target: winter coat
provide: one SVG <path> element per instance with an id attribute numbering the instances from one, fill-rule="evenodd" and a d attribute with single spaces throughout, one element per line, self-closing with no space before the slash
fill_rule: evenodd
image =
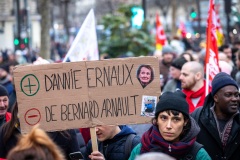
<path id="1" fill-rule="evenodd" d="M 127 126 L 123 125 L 125 126 L 120 126 L 121 131 L 111 139 L 106 140 L 102 142 L 98 142 L 98 148 L 100 152 L 104 155 L 105 159 L 106 160 L 128 160 L 125 157 L 125 146 L 126 140 L 129 134 L 136 134 L 132 129 Z M 135 136 L 132 142 L 131 150 L 138 144 L 140 143 L 140 138 L 139 136 Z M 88 157 L 92 152 L 92 145 L 90 140 L 87 145 L 87 152 L 86 159 L 90 159 Z"/>
<path id="2" fill-rule="evenodd" d="M 217 127 L 217 125 L 213 114 L 211 110 L 209 109 L 214 105 L 214 101 L 213 98 L 210 93 L 206 98 L 205 101 L 204 105 L 202 109 L 199 113 L 199 118 L 195 117 L 194 117 L 198 123 L 201 129 L 201 130 L 197 137 L 197 142 L 198 142 L 204 145 L 204 147 L 213 160 L 239 160 L 240 158 L 240 116 L 238 113 L 234 118 L 232 127 L 228 141 L 226 145 L 225 149 L 223 149 L 222 144 Z M 198 110 L 197 110 L 195 111 L 194 111 L 193 115 L 197 115 Z"/>
<path id="3" fill-rule="evenodd" d="M 181 82 L 175 79 L 170 79 L 172 80 L 169 80 L 165 86 L 164 85 L 163 92 L 171 91 L 169 92 L 174 92 L 177 90 L 175 89 L 180 89 L 181 91 L 181 88 L 177 88 L 177 83 L 179 83 Z"/>
<path id="4" fill-rule="evenodd" d="M 1 127 L 0 134 L 0 158 L 6 158 L 9 151 L 16 146 L 18 140 L 18 136 L 20 136 L 20 132 L 16 127 L 13 132 L 15 134 L 12 134 L 6 143 L 5 145 L 4 142 L 4 138 L 3 140 L 4 133 L 5 129 L 4 131 Z"/>
<path id="5" fill-rule="evenodd" d="M 198 152 L 196 156 L 195 160 L 211 160 L 211 159 L 208 154 L 204 148 L 201 148 Z M 130 156 L 128 160 L 134 160 L 136 157 L 137 156 L 140 154 L 140 150 L 141 150 L 142 145 L 141 143 L 137 145 L 132 151 Z"/>
<path id="6" fill-rule="evenodd" d="M 169 79 L 169 69 L 171 65 L 171 63 L 167 63 L 169 64 L 165 63 L 163 60 L 159 62 L 159 65 L 160 73 L 163 77 L 163 80 L 164 86 L 161 87 L 164 87 Z"/>
<path id="7" fill-rule="evenodd" d="M 0 119 L 0 127 L 5 123 L 9 121 L 11 118 L 11 113 L 10 112 L 6 112 L 6 114 L 4 118 Z"/>
<path id="8" fill-rule="evenodd" d="M 66 132 L 70 135 L 64 135 L 64 132 L 54 131 L 56 132 L 48 132 L 48 134 L 53 141 L 59 146 L 65 156 L 67 160 L 71 160 L 69 156 L 70 153 L 76 152 L 80 151 L 80 148 L 78 142 L 76 133 L 74 129 L 70 129 L 72 130 L 66 130 Z"/>
<path id="9" fill-rule="evenodd" d="M 188 132 L 180 141 L 183 142 L 187 142 L 196 137 L 200 130 L 200 129 L 194 119 L 190 117 L 191 125 L 191 127 Z M 210 156 L 208 154 L 204 148 L 201 148 L 197 153 L 197 154 L 191 156 L 195 156 L 196 158 L 194 159 L 199 160 L 211 160 Z M 142 147 L 142 143 L 141 143 L 138 145 L 133 149 L 129 158 L 129 160 L 133 160 L 135 159 L 138 154 L 139 156 Z M 150 142 L 152 142 L 151 139 Z M 171 154 L 168 155 L 171 156 Z M 196 143 L 195 141 L 194 143 Z M 159 133 L 160 135 L 160 132 Z M 190 152 L 189 153 L 190 155 Z"/>

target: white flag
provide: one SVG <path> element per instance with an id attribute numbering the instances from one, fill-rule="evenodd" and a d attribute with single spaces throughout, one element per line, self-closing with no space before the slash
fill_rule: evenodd
<path id="1" fill-rule="evenodd" d="M 79 31 L 70 48 L 63 61 L 64 63 L 68 59 L 72 62 L 78 61 L 89 60 L 99 60 L 98 46 L 96 32 L 95 22 L 95 18 L 94 14 L 93 9 L 91 9 L 83 23 Z"/>

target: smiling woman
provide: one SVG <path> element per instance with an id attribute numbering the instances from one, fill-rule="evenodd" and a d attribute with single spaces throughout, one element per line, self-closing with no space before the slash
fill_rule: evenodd
<path id="1" fill-rule="evenodd" d="M 140 65 L 137 71 L 137 78 L 142 86 L 144 88 L 153 81 L 154 77 L 154 73 L 152 67 L 149 65 Z"/>
<path id="2" fill-rule="evenodd" d="M 146 153 L 151 152 L 160 152 L 165 153 L 177 159 L 187 159 L 190 155 L 193 159 L 198 160 L 202 159 L 207 160 L 211 159 L 206 151 L 202 148 L 203 146 L 196 142 L 196 137 L 199 133 L 200 129 L 194 119 L 189 116 L 189 106 L 185 99 L 185 95 L 179 90 L 175 92 L 166 92 L 161 95 L 158 103 L 156 109 L 155 116 L 152 120 L 153 124 L 148 131 L 144 133 L 141 140 L 141 144 L 137 145 L 133 150 L 129 159 L 130 160 L 134 160 L 137 155 Z"/>

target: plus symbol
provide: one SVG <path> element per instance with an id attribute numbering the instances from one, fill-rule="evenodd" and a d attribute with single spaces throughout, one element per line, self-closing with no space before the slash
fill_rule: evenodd
<path id="1" fill-rule="evenodd" d="M 31 85 L 30 82 L 30 78 L 28 78 L 28 85 L 27 85 L 23 87 L 28 87 L 31 95 L 32 88 L 31 90 L 31 87 L 36 86 L 37 85 Z"/>

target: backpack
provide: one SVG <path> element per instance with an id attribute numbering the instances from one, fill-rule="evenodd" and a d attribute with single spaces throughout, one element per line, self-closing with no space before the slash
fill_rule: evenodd
<path id="1" fill-rule="evenodd" d="M 182 159 L 187 160 L 195 160 L 196 158 L 196 156 L 198 152 L 202 147 L 203 149 L 203 145 L 197 142 L 195 142 L 192 148 L 188 154 Z"/>
<path id="2" fill-rule="evenodd" d="M 129 134 L 127 137 L 124 147 L 125 150 L 124 151 L 125 159 L 128 160 L 128 159 L 130 156 L 132 150 L 132 146 L 133 140 L 136 136 L 135 134 Z M 100 150 L 101 153 L 103 153 L 103 150 Z"/>
<path id="3" fill-rule="evenodd" d="M 129 134 L 126 140 L 125 145 L 125 153 L 124 151 L 125 155 L 125 159 L 128 159 L 130 156 L 132 149 L 132 145 L 133 139 L 134 139 L 136 135 L 134 134 Z"/>

